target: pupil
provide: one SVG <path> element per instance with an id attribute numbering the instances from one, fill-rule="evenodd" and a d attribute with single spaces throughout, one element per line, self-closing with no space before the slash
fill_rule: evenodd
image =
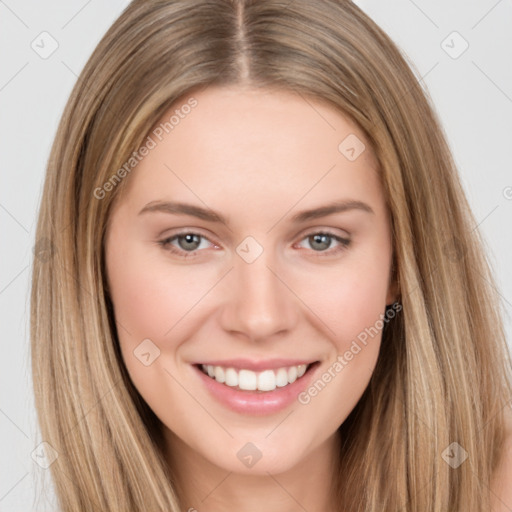
<path id="1" fill-rule="evenodd" d="M 320 248 L 318 245 L 317 248 L 320 249 L 327 249 L 330 245 L 330 235 L 324 234 L 316 234 L 311 237 L 309 237 L 313 239 L 312 247 L 314 248 L 315 244 L 320 244 Z"/>

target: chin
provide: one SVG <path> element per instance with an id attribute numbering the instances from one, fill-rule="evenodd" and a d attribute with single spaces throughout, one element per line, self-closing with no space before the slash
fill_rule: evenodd
<path id="1" fill-rule="evenodd" d="M 208 458 L 210 462 L 223 469 L 234 473 L 254 476 L 259 475 L 277 474 L 284 473 L 299 465 L 307 455 L 304 451 L 304 442 L 297 443 L 289 442 L 284 443 L 281 439 L 261 438 L 255 437 L 250 441 L 250 436 L 245 435 L 243 440 L 230 440 L 228 448 L 225 441 L 218 444 L 221 450 L 219 454 L 209 454 Z"/>

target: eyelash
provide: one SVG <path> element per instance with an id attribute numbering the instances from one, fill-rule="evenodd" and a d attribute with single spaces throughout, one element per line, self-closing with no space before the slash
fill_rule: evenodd
<path id="1" fill-rule="evenodd" d="M 165 239 L 157 242 L 161 246 L 167 251 L 183 258 L 195 257 L 200 250 L 196 249 L 193 251 L 185 251 L 176 247 L 171 245 L 171 242 L 187 235 L 197 235 L 202 239 L 207 240 L 212 243 L 208 238 L 198 233 L 186 231 L 185 232 L 179 233 Z M 327 230 L 323 231 L 313 231 L 303 236 L 302 241 L 315 235 L 325 235 L 335 240 L 341 244 L 338 248 L 333 250 L 329 248 L 323 251 L 314 251 L 318 257 L 332 256 L 346 250 L 349 246 L 352 240 L 343 238 Z"/>

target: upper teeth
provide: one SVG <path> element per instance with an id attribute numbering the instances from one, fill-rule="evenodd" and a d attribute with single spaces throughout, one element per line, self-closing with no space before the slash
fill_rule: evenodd
<path id="1" fill-rule="evenodd" d="M 298 378 L 302 377 L 306 371 L 308 365 L 304 364 L 295 366 L 285 367 L 274 370 L 265 370 L 261 372 L 256 372 L 245 369 L 237 370 L 230 367 L 227 368 L 219 366 L 205 365 L 201 365 L 204 372 L 217 381 L 232 387 L 238 387 L 242 390 L 272 391 L 279 387 L 283 387 L 294 382 Z"/>

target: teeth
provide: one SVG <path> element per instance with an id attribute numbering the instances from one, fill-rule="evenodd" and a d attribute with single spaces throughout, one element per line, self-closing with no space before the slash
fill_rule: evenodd
<path id="1" fill-rule="evenodd" d="M 221 383 L 224 383 L 226 379 L 224 369 L 221 367 L 217 366 L 216 368 L 215 366 L 214 376 L 215 380 L 216 380 Z"/>
<path id="2" fill-rule="evenodd" d="M 248 370 L 240 370 L 238 374 L 238 384 L 240 389 L 245 390 L 256 390 L 258 386 L 258 377 L 256 373 L 252 371 Z"/>
<path id="3" fill-rule="evenodd" d="M 307 369 L 308 365 L 303 364 L 298 366 L 284 367 L 274 370 L 265 370 L 261 372 L 256 372 L 246 369 L 242 369 L 238 371 L 233 368 L 225 368 L 220 366 L 202 365 L 202 371 L 218 382 L 231 387 L 237 387 L 241 390 L 254 391 L 272 391 L 279 387 L 284 387 L 294 382 L 299 378 L 303 376 Z"/>
<path id="4" fill-rule="evenodd" d="M 279 387 L 283 387 L 287 385 L 288 383 L 288 373 L 286 369 L 287 368 L 281 368 L 277 371 L 276 380 L 276 386 Z"/>
<path id="5" fill-rule="evenodd" d="M 238 373 L 232 368 L 227 368 L 225 374 L 225 384 L 232 387 L 238 386 Z"/>
<path id="6" fill-rule="evenodd" d="M 258 390 L 263 391 L 273 391 L 276 387 L 276 376 L 272 370 L 266 370 L 258 374 L 257 381 L 257 386 Z"/>

